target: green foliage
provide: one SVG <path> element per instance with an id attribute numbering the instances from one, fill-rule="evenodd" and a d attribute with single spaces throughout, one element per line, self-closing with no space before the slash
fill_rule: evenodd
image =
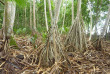
<path id="1" fill-rule="evenodd" d="M 37 34 L 36 34 L 33 36 L 36 41 L 37 38 Z"/>
<path id="2" fill-rule="evenodd" d="M 35 44 L 35 39 L 36 38 L 32 37 L 28 39 L 30 40 L 29 41 L 33 44 Z"/>
<path id="3" fill-rule="evenodd" d="M 10 44 L 9 42 L 10 46 L 17 46 L 17 44 L 13 37 L 10 38 Z"/>
<path id="4" fill-rule="evenodd" d="M 45 42 L 47 37 L 47 33 L 46 32 L 42 32 L 42 38 L 43 42 Z"/>
<path id="5" fill-rule="evenodd" d="M 26 29 L 26 28 L 21 29 L 23 28 L 19 28 L 16 32 L 17 35 L 21 35 L 21 34 L 25 35 L 27 30 Z"/>
<path id="6" fill-rule="evenodd" d="M 36 49 L 37 47 L 36 43 L 35 43 L 37 38 L 37 34 L 35 35 L 34 35 L 30 38 L 29 39 L 29 40 Z"/>
<path id="7" fill-rule="evenodd" d="M 43 26 L 40 24 L 38 24 L 37 29 L 40 33 L 45 32 L 47 31 L 45 26 Z"/>
<path id="8" fill-rule="evenodd" d="M 26 32 L 26 28 L 25 29 L 24 27 L 22 31 L 24 35 Z"/>
<path id="9" fill-rule="evenodd" d="M 66 34 L 69 30 L 69 27 L 64 27 Z"/>
<path id="10" fill-rule="evenodd" d="M 44 32 L 42 34 L 43 39 L 46 39 L 47 38 L 47 34 L 48 33 Z"/>
<path id="11" fill-rule="evenodd" d="M 60 28 L 59 27 L 59 31 L 63 33 L 64 34 L 68 33 L 69 29 L 70 28 L 65 26 Z"/>
<path id="12" fill-rule="evenodd" d="M 20 28 L 19 28 L 16 33 L 17 35 L 18 33 L 18 35 L 22 33 L 22 29 Z"/>
<path id="13" fill-rule="evenodd" d="M 2 19 L 0 19 L 0 30 L 2 27 L 2 22 L 1 24 Z"/>
<path id="14" fill-rule="evenodd" d="M 14 30 L 15 34 L 21 34 L 19 35 L 24 34 L 22 35 L 26 34 L 24 35 L 29 34 L 31 34 L 30 25 L 30 1 L 32 2 L 32 0 L 15 0 L 17 2 L 16 9 L 15 25 Z M 59 17 L 58 24 L 59 30 L 63 32 L 63 33 L 67 33 L 69 29 L 68 27 L 70 27 L 72 22 L 72 9 L 71 11 L 72 5 L 72 1 L 70 0 L 66 0 L 68 1 L 63 3 L 68 5 L 66 7 L 65 19 L 64 24 L 65 24 L 64 29 L 60 27 L 62 27 L 62 25 L 64 16 L 61 14 L 63 14 L 65 10 L 62 6 L 61 9 Z M 45 32 L 47 31 L 46 28 L 45 22 L 44 7 L 44 0 L 39 0 L 41 1 L 36 0 L 36 25 L 38 32 L 42 33 L 42 34 L 44 37 L 45 40 Z M 100 14 L 96 15 L 97 11 L 98 13 L 100 9 L 102 13 L 103 12 L 107 12 L 108 8 L 109 1 L 107 0 L 90 0 L 92 7 L 91 9 L 93 13 L 93 26 L 91 27 L 94 27 L 94 22 L 96 21 L 96 17 L 99 17 L 101 21 L 102 20 L 106 18 L 105 14 L 103 15 L 105 16 L 100 18 Z M 91 26 L 89 26 L 90 22 L 90 11 L 88 9 L 88 0 L 84 0 L 83 2 L 82 0 L 81 11 L 82 16 L 84 23 L 84 25 L 87 29 Z M 51 21 L 49 9 L 48 0 L 46 0 L 47 4 L 46 2 L 46 9 L 47 9 L 46 11 L 49 28 L 51 25 Z M 76 18 L 77 10 L 77 4 L 78 0 L 74 0 L 74 19 Z M 49 0 L 51 1 L 51 5 L 53 16 L 54 14 L 55 5 L 53 0 Z M 25 6 L 26 8 L 26 26 L 25 23 L 25 9 L 23 8 Z M 3 9 L 1 13 L 0 11 L 0 18 L 4 18 L 3 17 Z M 3 23 L 3 20 L 0 22 Z M 32 17 L 32 21 L 33 23 L 33 19 Z M 63 5 L 64 4 L 60 5 L 63 6 Z M 22 5 L 23 7 L 21 7 Z M 1 16 L 2 13 L 2 17 Z"/>
<path id="15" fill-rule="evenodd" d="M 6 0 L 9 1 L 15 1 L 17 5 L 18 4 L 21 8 L 22 7 L 26 6 L 26 4 L 28 0 Z"/>

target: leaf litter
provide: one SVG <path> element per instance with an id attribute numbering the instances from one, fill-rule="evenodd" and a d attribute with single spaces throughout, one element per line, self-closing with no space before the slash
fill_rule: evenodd
<path id="1" fill-rule="evenodd" d="M 96 50 L 95 46 L 93 45 L 97 43 L 94 43 L 88 44 L 88 48 L 90 48 L 83 53 L 77 52 L 79 51 L 73 52 L 66 52 L 65 54 L 67 57 L 70 63 L 71 64 L 66 63 L 68 62 L 64 60 L 65 61 L 56 62 L 50 67 L 45 67 L 47 68 L 40 67 L 38 63 L 39 61 L 39 56 L 41 51 L 44 47 L 45 45 L 43 41 L 42 43 L 42 38 L 37 38 L 35 42 L 36 46 L 37 44 L 37 48 L 35 48 L 29 39 L 30 38 L 32 37 L 27 36 L 23 37 L 15 36 L 14 38 L 18 45 L 19 49 L 14 49 L 14 46 L 10 46 L 10 51 L 9 51 L 7 59 L 0 59 L 0 74 L 110 74 L 110 42 L 104 41 L 103 42 L 103 49 L 102 51 Z"/>

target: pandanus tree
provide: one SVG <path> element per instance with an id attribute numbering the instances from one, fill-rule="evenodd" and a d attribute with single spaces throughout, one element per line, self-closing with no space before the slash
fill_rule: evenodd
<path id="1" fill-rule="evenodd" d="M 85 37 L 85 33 L 84 33 L 84 24 L 83 23 L 82 15 L 81 15 L 81 0 L 78 0 L 78 4 L 77 4 L 77 15 L 74 21 L 74 23 L 72 23 L 72 25 L 71 24 L 70 30 L 67 36 L 66 41 L 65 41 L 65 46 L 68 46 L 69 47 L 67 50 L 67 51 L 74 51 L 75 50 L 75 51 L 81 51 L 81 52 L 84 51 L 87 48 L 87 45 L 86 45 L 86 37 Z M 73 19 L 73 18 L 72 18 Z M 73 21 L 72 22 L 73 22 Z"/>
<path id="2" fill-rule="evenodd" d="M 55 62 L 55 64 L 59 62 L 59 60 L 60 62 L 63 56 L 64 58 L 64 55 L 62 54 L 64 54 L 62 50 L 63 47 L 61 41 L 60 40 L 60 36 L 57 29 L 58 29 L 58 25 L 57 25 L 60 9 L 60 8 L 62 0 L 56 0 L 55 2 L 55 6 L 54 15 L 51 14 L 53 14 L 51 8 L 51 4 L 50 0 L 48 0 L 49 6 L 50 15 L 51 19 L 51 29 L 49 31 L 46 43 L 44 47 L 40 52 L 41 52 L 39 58 L 39 66 L 45 67 L 43 66 L 47 67 L 52 66 Z"/>
<path id="3" fill-rule="evenodd" d="M 101 35 L 99 37 L 99 41 L 98 39 L 95 46 L 97 50 L 103 50 L 103 39 L 109 26 L 110 26 L 109 21 L 110 23 L 110 6 L 109 4 L 108 12 L 105 22 L 104 27 L 102 29 Z"/>

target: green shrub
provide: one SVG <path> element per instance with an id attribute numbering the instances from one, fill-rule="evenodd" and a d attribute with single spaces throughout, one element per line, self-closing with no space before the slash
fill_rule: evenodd
<path id="1" fill-rule="evenodd" d="M 17 28 L 16 34 L 19 35 L 23 35 L 21 34 L 25 35 L 27 33 L 27 29 L 25 28 L 21 29 L 23 28 L 19 28 L 18 30 Z"/>
<path id="2" fill-rule="evenodd" d="M 65 26 L 60 28 L 59 27 L 59 31 L 63 33 L 68 33 L 69 29 L 70 28 Z"/>
<path id="3" fill-rule="evenodd" d="M 15 46 L 12 48 L 16 49 L 20 49 L 19 48 L 16 42 L 13 37 L 10 38 L 10 42 L 9 45 L 11 46 Z"/>
<path id="4" fill-rule="evenodd" d="M 22 30 L 23 34 L 26 34 L 26 28 L 23 28 Z"/>
<path id="5" fill-rule="evenodd" d="M 47 33 L 45 32 L 43 32 L 42 35 L 43 41 L 45 42 L 47 37 Z"/>
<path id="6" fill-rule="evenodd" d="M 20 35 L 22 33 L 22 29 L 20 27 L 16 32 L 17 35 Z"/>
<path id="7" fill-rule="evenodd" d="M 64 27 L 66 34 L 69 30 L 69 27 Z"/>
<path id="8" fill-rule="evenodd" d="M 37 47 L 36 43 L 35 43 L 37 38 L 37 34 L 35 35 L 30 38 L 29 39 L 29 40 L 36 49 Z"/>
<path id="9" fill-rule="evenodd" d="M 43 39 L 46 39 L 47 37 L 47 33 L 43 32 L 42 35 Z"/>
<path id="10" fill-rule="evenodd" d="M 16 42 L 12 36 L 10 39 L 10 46 L 15 45 L 17 46 Z"/>

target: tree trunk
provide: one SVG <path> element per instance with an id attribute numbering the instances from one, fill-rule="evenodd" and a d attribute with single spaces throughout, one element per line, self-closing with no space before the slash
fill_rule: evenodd
<path id="1" fill-rule="evenodd" d="M 50 0 L 48 0 L 49 10 L 50 15 L 51 19 L 51 24 L 52 26 L 53 18 L 51 6 L 51 4 Z"/>
<path id="2" fill-rule="evenodd" d="M 5 35 L 6 37 L 10 37 L 12 35 L 13 31 L 13 29 L 15 17 L 16 3 L 14 2 L 7 1 L 5 4 L 5 25 L 4 23 L 5 31 Z"/>
<path id="3" fill-rule="evenodd" d="M 90 5 L 89 3 L 90 11 L 90 31 L 89 42 L 91 40 L 92 36 L 92 16 L 91 5 L 90 1 L 89 0 Z"/>
<path id="4" fill-rule="evenodd" d="M 25 28 L 27 23 L 26 12 L 26 6 L 25 8 Z"/>
<path id="5" fill-rule="evenodd" d="M 77 10 L 77 18 L 80 18 L 81 6 L 81 0 L 78 0 L 78 2 L 77 7 L 78 5 Z"/>
<path id="6" fill-rule="evenodd" d="M 32 2 L 30 0 L 30 27 L 32 31 Z"/>
<path id="7" fill-rule="evenodd" d="M 66 12 L 67 0 L 66 1 L 66 5 L 63 7 L 65 8 L 63 16 L 63 23 L 61 33 L 62 35 L 62 32 L 64 29 L 65 17 Z"/>
<path id="8" fill-rule="evenodd" d="M 65 42 L 65 46 L 68 46 L 69 45 L 68 49 L 65 51 L 80 51 L 81 52 L 85 50 L 87 46 L 86 45 L 86 40 L 84 32 L 84 29 L 83 24 L 84 26 L 81 16 L 80 12 L 81 14 L 81 0 L 78 0 L 77 9 L 77 14 L 76 18 L 74 22 L 74 26 L 73 23 L 68 34 Z"/>
<path id="9" fill-rule="evenodd" d="M 36 22 L 35 11 L 35 0 L 33 0 L 33 17 L 34 29 L 35 33 L 36 31 Z"/>
<path id="10" fill-rule="evenodd" d="M 58 21 L 59 14 L 60 10 L 60 8 L 62 0 L 58 0 L 60 1 L 56 0 L 55 5 L 54 18 L 54 25 L 56 25 Z"/>
<path id="11" fill-rule="evenodd" d="M 108 12 L 107 16 L 104 27 L 103 27 L 100 38 L 103 38 L 109 25 L 110 19 L 110 4 L 109 6 Z"/>
<path id="12" fill-rule="evenodd" d="M 45 17 L 45 22 L 47 30 L 48 32 L 48 24 L 46 11 L 46 0 L 44 0 L 44 5 Z"/>
<path id="13" fill-rule="evenodd" d="M 8 42 L 13 33 L 13 29 L 15 17 L 16 4 L 13 0 L 12 2 L 10 1 L 6 1 L 5 3 L 5 7 L 4 12 L 5 10 L 4 14 L 5 16 L 4 17 L 3 30 L 3 42 L 4 40 L 3 44 L 4 42 L 4 47 L 2 48 L 4 48 L 2 52 L 1 53 L 2 55 L 1 56 L 3 57 L 7 55 L 6 53 L 8 52 Z M 1 50 L 1 49 L 0 48 L 0 50 Z"/>
<path id="14" fill-rule="evenodd" d="M 42 66 L 46 66 L 44 67 L 48 66 L 46 67 L 51 66 L 55 63 L 60 61 L 62 56 L 63 56 L 62 45 L 61 43 L 59 34 L 57 30 L 58 28 L 57 24 L 58 20 L 59 12 L 60 12 L 60 8 L 62 0 L 57 0 L 55 6 L 54 16 L 53 18 L 52 15 L 51 15 L 52 16 L 50 17 L 54 19 L 54 21 L 52 19 L 50 20 L 53 21 L 53 23 L 51 26 L 53 27 L 51 28 L 48 36 L 47 42 L 43 50 L 41 51 L 40 56 L 39 65 Z M 50 11 L 51 14 L 53 14 L 51 12 L 51 10 Z M 52 9 L 50 8 L 52 7 L 50 7 L 48 8 Z M 51 5 L 50 3 L 49 5 Z"/>
<path id="15" fill-rule="evenodd" d="M 74 0 L 72 0 L 72 24 L 74 24 Z"/>

